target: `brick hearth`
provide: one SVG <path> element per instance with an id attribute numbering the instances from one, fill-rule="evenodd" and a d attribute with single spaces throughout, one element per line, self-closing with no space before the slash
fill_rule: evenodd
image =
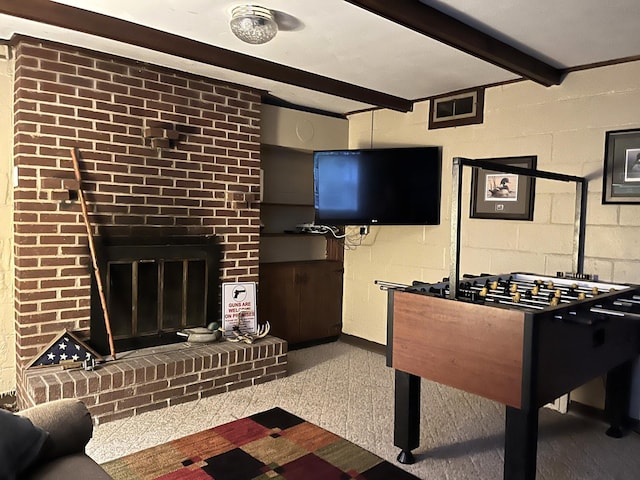
<path id="1" fill-rule="evenodd" d="M 58 366 L 29 369 L 25 375 L 26 404 L 31 406 L 62 398 L 78 398 L 87 405 L 96 423 L 102 423 L 262 383 L 287 376 L 287 342 L 274 337 L 267 337 L 252 345 L 228 342 L 188 345 L 183 343 L 118 354 L 118 358 L 98 366 L 93 371 L 75 370 L 62 370 Z"/>

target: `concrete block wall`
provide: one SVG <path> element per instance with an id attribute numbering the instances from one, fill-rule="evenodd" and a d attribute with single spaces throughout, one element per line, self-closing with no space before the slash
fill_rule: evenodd
<path id="1" fill-rule="evenodd" d="M 529 81 L 525 81 L 487 88 L 485 96 L 484 124 L 434 130 L 428 130 L 429 102 L 418 103 L 412 112 L 402 113 L 384 110 L 354 114 L 350 118 L 350 148 L 427 145 L 443 146 L 443 166 L 441 220 L 440 226 L 372 227 L 362 246 L 345 252 L 343 332 L 382 344 L 386 343 L 386 296 L 373 282 L 377 279 L 409 284 L 414 280 L 438 281 L 449 273 L 451 168 L 453 157 L 482 158 L 533 155 L 538 156 L 538 169 L 585 177 L 588 181 L 588 195 L 585 258 L 585 272 L 597 274 L 604 281 L 640 283 L 640 205 L 605 205 L 601 203 L 605 140 L 606 131 L 640 128 L 637 106 L 640 102 L 640 60 L 569 73 L 560 86 L 546 88 Z M 460 273 L 528 271 L 548 275 L 575 269 L 571 261 L 576 184 L 537 180 L 533 222 L 469 219 L 471 170 L 465 169 L 462 209 L 462 247 Z"/>

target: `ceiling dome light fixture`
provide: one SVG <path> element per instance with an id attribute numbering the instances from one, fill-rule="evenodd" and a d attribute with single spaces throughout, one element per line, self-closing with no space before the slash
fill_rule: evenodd
<path id="1" fill-rule="evenodd" d="M 271 40 L 277 34 L 278 28 L 273 12 L 266 8 L 254 5 L 243 5 L 233 8 L 230 23 L 230 27 L 233 33 L 241 40 L 247 43 L 254 44 L 262 44 Z"/>

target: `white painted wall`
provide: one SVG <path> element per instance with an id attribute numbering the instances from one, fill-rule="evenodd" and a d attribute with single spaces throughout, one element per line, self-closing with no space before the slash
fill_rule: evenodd
<path id="1" fill-rule="evenodd" d="M 605 131 L 640 128 L 640 61 L 570 73 L 560 86 L 546 88 L 528 81 L 490 88 L 486 91 L 484 124 L 428 131 L 428 101 L 417 104 L 413 111 L 405 114 L 386 110 L 350 115 L 350 148 L 426 145 L 443 146 L 443 168 L 441 225 L 424 227 L 371 227 L 371 233 L 358 249 L 345 251 L 345 276 L 343 332 L 379 343 L 386 343 L 386 294 L 373 284 L 376 279 L 405 283 L 417 280 L 435 282 L 448 275 L 450 239 L 450 213 L 451 167 L 453 157 L 484 158 L 509 156 L 538 155 L 538 169 L 589 178 L 585 256 L 585 272 L 598 274 L 601 279 L 616 282 L 640 283 L 640 205 L 601 205 Z M 534 222 L 469 219 L 469 201 L 470 171 L 467 167 L 465 174 L 462 214 L 462 250 L 460 273 L 528 271 L 547 275 L 574 270 L 571 261 L 576 184 L 537 179 Z"/>
<path id="2" fill-rule="evenodd" d="M 12 225 L 13 200 L 12 173 L 13 158 L 12 153 L 12 137 L 13 131 L 12 112 L 13 82 L 12 63 L 8 58 L 8 50 L 6 46 L 0 44 L 0 226 L 0 377 L 0 394 L 7 393 L 15 390 L 15 344 L 14 321 L 13 258 Z"/>

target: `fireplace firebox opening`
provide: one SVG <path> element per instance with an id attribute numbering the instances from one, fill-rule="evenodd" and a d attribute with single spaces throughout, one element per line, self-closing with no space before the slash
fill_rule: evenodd
<path id="1" fill-rule="evenodd" d="M 96 241 L 96 250 L 116 353 L 184 341 L 175 333 L 185 328 L 204 326 L 220 318 L 219 285 L 221 248 L 216 238 L 212 236 L 199 237 L 135 238 L 127 237 L 102 238 Z M 92 276 L 90 334 L 89 344 L 102 355 L 109 355 L 109 343 L 96 278 Z"/>

